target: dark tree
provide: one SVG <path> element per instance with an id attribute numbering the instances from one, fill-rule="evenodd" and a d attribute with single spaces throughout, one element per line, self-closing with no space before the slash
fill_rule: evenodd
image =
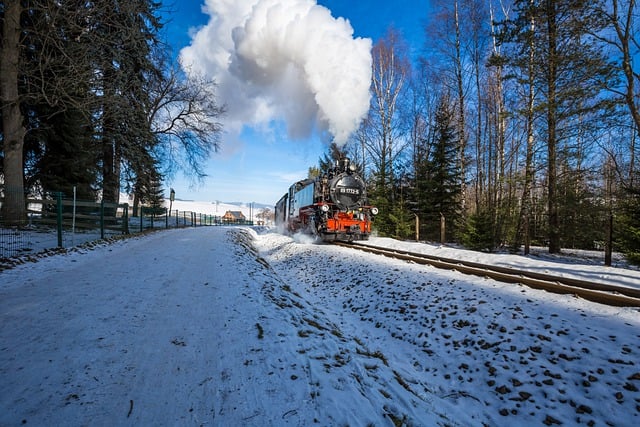
<path id="1" fill-rule="evenodd" d="M 458 157 L 460 143 L 457 131 L 457 117 L 455 109 L 450 102 L 448 97 L 442 97 L 437 104 L 434 121 L 433 140 L 429 142 L 428 157 L 418 159 L 418 165 L 416 179 L 416 198 L 421 216 L 421 235 L 433 240 L 439 240 L 441 219 L 443 216 L 447 224 L 447 234 L 451 240 L 458 235 L 462 213 L 461 205 L 462 193 L 462 173 L 459 166 Z"/>
<path id="2" fill-rule="evenodd" d="M 96 182 L 98 174 L 97 163 L 98 154 L 92 139 L 92 129 L 87 126 L 86 117 L 74 109 L 69 110 L 55 114 L 48 118 L 40 131 L 33 133 L 44 150 L 37 162 L 32 179 L 40 184 L 44 195 L 56 192 L 62 192 L 66 197 L 70 197 L 75 191 L 76 197 L 81 200 L 96 200 Z"/>

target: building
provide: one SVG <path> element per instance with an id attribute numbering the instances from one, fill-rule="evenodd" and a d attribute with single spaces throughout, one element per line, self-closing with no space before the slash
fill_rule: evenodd
<path id="1" fill-rule="evenodd" d="M 245 221 L 246 221 L 246 217 L 244 215 L 241 211 L 232 211 L 228 210 L 221 219 L 225 222 L 241 223 Z"/>

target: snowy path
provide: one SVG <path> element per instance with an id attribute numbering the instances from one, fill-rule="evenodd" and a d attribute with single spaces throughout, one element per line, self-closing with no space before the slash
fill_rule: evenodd
<path id="1" fill-rule="evenodd" d="M 274 233 L 257 234 L 244 228 L 208 228 L 165 231 L 100 247 L 53 256 L 0 273 L 0 425 L 106 425 L 321 426 L 416 425 L 527 425 L 543 423 L 637 425 L 640 420 L 640 321 L 639 310 L 605 307 L 572 298 L 432 269 L 331 246 L 304 244 Z"/>
<path id="2" fill-rule="evenodd" d="M 35 264 L 1 273 L 0 293 L 0 381 L 3 390 L 0 402 L 0 425 L 17 425 L 24 421 L 31 425 L 248 425 L 253 418 L 257 426 L 283 415 L 273 413 L 268 394 L 291 403 L 302 398 L 283 386 L 288 380 L 277 366 L 270 366 L 266 376 L 262 363 L 274 364 L 261 347 L 256 326 L 263 311 L 260 292 L 246 276 L 264 269 L 243 248 L 230 243 L 228 234 L 220 229 L 163 232 L 79 254 L 46 258 Z"/>

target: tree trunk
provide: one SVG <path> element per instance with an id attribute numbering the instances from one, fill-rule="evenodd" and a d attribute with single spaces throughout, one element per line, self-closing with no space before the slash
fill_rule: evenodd
<path id="1" fill-rule="evenodd" d="M 457 0 L 454 4 L 455 34 L 455 58 L 456 80 L 458 103 L 458 125 L 459 147 L 458 157 L 459 169 L 463 178 L 461 182 L 461 206 L 463 213 L 465 210 L 465 195 L 466 191 L 465 176 L 465 162 L 466 142 L 465 103 L 464 84 L 462 72 L 461 36 L 458 9 L 458 4 Z"/>
<path id="2" fill-rule="evenodd" d="M 548 93 L 547 119 L 548 131 L 547 140 L 548 148 L 548 223 L 549 253 L 559 253 L 561 249 L 560 240 L 560 221 L 558 208 L 557 191 L 557 132 L 557 102 L 556 95 L 557 73 L 557 33 L 556 16 L 554 0 L 547 0 L 547 26 L 548 48 L 547 83 Z"/>
<path id="3" fill-rule="evenodd" d="M 0 103 L 2 107 L 2 111 L 4 162 L 3 166 L 4 178 L 4 201 L 2 205 L 2 216 L 5 224 L 19 225 L 26 217 L 24 186 L 23 153 L 25 131 L 20 105 L 18 86 L 20 42 L 20 17 L 22 10 L 21 0 L 6 0 L 4 12 L 4 18 L 0 56 Z"/>
<path id="4" fill-rule="evenodd" d="M 105 62 L 103 87 L 105 104 L 104 105 L 102 137 L 102 175 L 103 180 L 102 185 L 102 197 L 105 202 L 114 203 L 119 203 L 120 179 L 120 165 L 121 159 L 118 139 L 122 137 L 116 129 L 118 129 L 118 117 L 117 106 L 113 105 L 117 97 L 114 88 L 116 87 L 115 78 L 115 71 L 112 64 Z"/>
<path id="5" fill-rule="evenodd" d="M 534 112 L 535 100 L 534 83 L 535 47 L 533 41 L 533 37 L 531 37 L 529 45 L 528 84 L 527 108 L 526 115 L 527 137 L 527 143 L 525 163 L 525 177 L 521 202 L 521 207 L 516 234 L 514 249 L 518 249 L 524 238 L 524 255 L 530 254 L 530 245 L 529 224 L 531 205 L 531 189 L 534 177 L 533 159 L 534 151 Z M 535 30 L 536 23 L 534 17 L 531 17 L 530 27 L 532 34 Z"/>

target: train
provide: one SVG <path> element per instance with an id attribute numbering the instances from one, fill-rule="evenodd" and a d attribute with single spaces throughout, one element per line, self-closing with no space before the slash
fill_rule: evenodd
<path id="1" fill-rule="evenodd" d="M 357 172 L 356 166 L 347 157 L 336 161 L 333 167 L 321 175 L 315 178 L 308 178 L 294 183 L 275 205 L 275 224 L 289 234 L 300 232 L 312 235 L 317 239 L 327 242 L 334 241 L 345 241 L 368 240 L 371 233 L 373 217 L 378 214 L 378 209 L 368 204 L 365 182 Z"/>

